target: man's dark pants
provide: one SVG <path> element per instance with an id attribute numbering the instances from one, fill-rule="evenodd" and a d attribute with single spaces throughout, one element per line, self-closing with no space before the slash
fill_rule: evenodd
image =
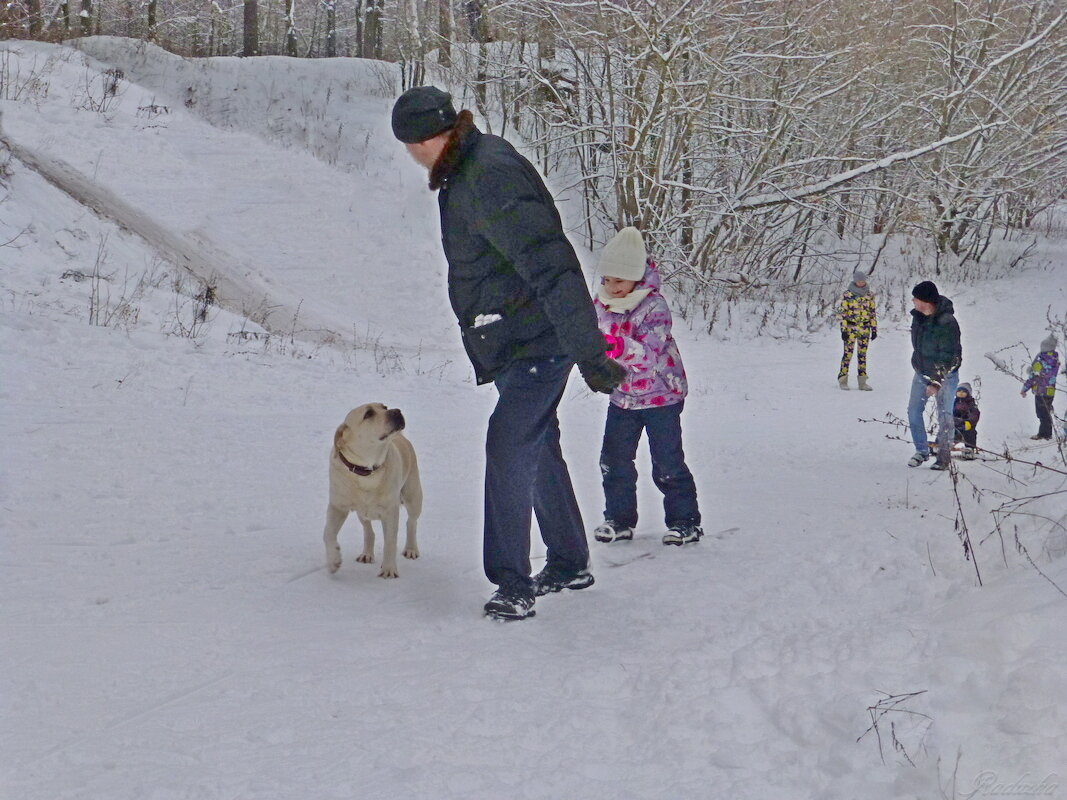
<path id="1" fill-rule="evenodd" d="M 520 360 L 508 366 L 494 378 L 500 396 L 489 421 L 486 445 L 485 508 L 483 554 L 485 574 L 492 583 L 533 594 L 530 559 L 531 510 L 535 515 L 547 550 L 547 564 L 569 571 L 582 569 L 588 566 L 589 551 L 582 520 L 561 448 L 557 409 L 574 362 L 561 357 L 544 360 Z"/>

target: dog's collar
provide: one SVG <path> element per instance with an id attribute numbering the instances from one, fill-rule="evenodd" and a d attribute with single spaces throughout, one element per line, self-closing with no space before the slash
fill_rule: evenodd
<path id="1" fill-rule="evenodd" d="M 334 448 L 342 464 L 351 472 L 359 476 L 368 476 L 380 468 L 381 464 L 370 467 L 365 467 L 357 465 L 347 460 L 339 448 Z"/>

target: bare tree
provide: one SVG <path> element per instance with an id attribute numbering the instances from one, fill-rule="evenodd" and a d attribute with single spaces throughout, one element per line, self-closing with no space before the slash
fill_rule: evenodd
<path id="1" fill-rule="evenodd" d="M 293 57 L 298 56 L 297 34 L 295 16 L 295 0 L 286 0 L 285 11 L 286 35 L 285 33 L 286 47 L 286 55 Z"/>
<path id="2" fill-rule="evenodd" d="M 489 130 L 525 138 L 542 170 L 581 203 L 581 232 L 592 245 L 616 228 L 635 223 L 651 241 L 671 282 L 713 319 L 717 305 L 749 292 L 804 292 L 813 315 L 821 314 L 824 290 L 857 265 L 875 269 L 892 235 L 921 236 L 944 268 L 959 270 L 982 259 L 995 231 L 1009 236 L 1062 196 L 1067 156 L 1067 13 L 1062 0 L 841 0 L 506 0 L 340 0 L 260 6 L 256 0 L 236 6 L 148 0 L 148 24 L 129 21 L 139 10 L 127 0 L 82 0 L 81 32 L 140 33 L 182 54 L 275 53 L 382 58 L 401 63 L 403 86 L 437 80 L 462 90 Z M 38 35 L 68 35 L 70 10 L 65 0 Z M 25 12 L 18 23 L 31 36 L 33 12 Z"/>
<path id="3" fill-rule="evenodd" d="M 243 5 L 243 56 L 255 56 L 260 55 L 258 9 L 258 0 L 244 0 Z"/>
<path id="4" fill-rule="evenodd" d="M 325 40 L 326 42 L 325 55 L 330 58 L 337 56 L 337 30 L 336 7 L 336 0 L 324 0 L 324 4 L 326 9 L 326 33 Z"/>

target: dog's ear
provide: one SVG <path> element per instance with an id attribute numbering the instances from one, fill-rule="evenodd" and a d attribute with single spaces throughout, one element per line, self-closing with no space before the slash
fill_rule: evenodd
<path id="1" fill-rule="evenodd" d="M 340 447 L 340 443 L 348 429 L 347 424 L 342 423 L 337 429 L 334 436 L 334 444 L 335 448 Z"/>

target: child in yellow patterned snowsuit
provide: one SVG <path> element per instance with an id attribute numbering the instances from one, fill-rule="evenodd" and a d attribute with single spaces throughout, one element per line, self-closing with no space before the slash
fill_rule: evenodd
<path id="1" fill-rule="evenodd" d="M 838 377 L 840 389 L 848 390 L 848 375 L 853 349 L 856 350 L 858 366 L 858 388 L 869 392 L 872 388 L 867 382 L 867 351 L 869 343 L 877 337 L 877 323 L 876 300 L 868 285 L 866 272 L 856 270 L 852 282 L 843 295 L 838 308 L 838 314 L 844 350 L 840 365 Z"/>

